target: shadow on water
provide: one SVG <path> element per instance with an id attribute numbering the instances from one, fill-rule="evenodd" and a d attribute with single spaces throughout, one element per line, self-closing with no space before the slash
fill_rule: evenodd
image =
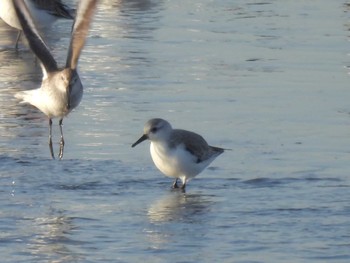
<path id="1" fill-rule="evenodd" d="M 305 183 L 310 184 L 322 184 L 326 183 L 331 184 L 339 184 L 343 182 L 344 181 L 339 178 L 323 177 L 315 175 L 304 175 L 300 177 L 290 177 L 284 178 L 286 177 L 278 178 L 268 178 L 262 177 L 246 180 L 241 182 L 243 187 L 254 188 L 273 188 L 277 187 L 279 188 L 295 186 L 299 184 L 300 184 L 304 185 Z"/>

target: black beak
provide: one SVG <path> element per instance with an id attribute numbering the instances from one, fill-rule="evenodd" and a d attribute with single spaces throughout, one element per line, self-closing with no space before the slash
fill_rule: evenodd
<path id="1" fill-rule="evenodd" d="M 134 147 L 140 143 L 148 139 L 148 136 L 144 134 L 145 135 L 142 135 L 133 145 L 132 143 L 132 147 Z"/>

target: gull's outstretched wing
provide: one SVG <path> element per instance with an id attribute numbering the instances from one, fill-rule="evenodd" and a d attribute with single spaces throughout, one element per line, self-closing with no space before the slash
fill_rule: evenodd
<path id="1" fill-rule="evenodd" d="M 78 7 L 73 27 L 70 45 L 69 47 L 66 65 L 67 68 L 76 69 L 79 57 L 82 49 L 85 43 L 89 28 L 92 18 L 94 11 L 96 7 L 97 0 L 81 0 Z"/>
<path id="2" fill-rule="evenodd" d="M 41 37 L 36 27 L 32 17 L 26 5 L 23 0 L 14 0 L 13 2 L 17 15 L 22 27 L 24 33 L 28 41 L 30 47 L 33 52 L 41 62 L 43 70 L 45 70 L 44 75 L 48 72 L 56 71 L 58 69 L 57 64 L 44 41 Z"/>

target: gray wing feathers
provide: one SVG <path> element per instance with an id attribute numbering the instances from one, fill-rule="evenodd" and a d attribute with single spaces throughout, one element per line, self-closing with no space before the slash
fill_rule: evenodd
<path id="1" fill-rule="evenodd" d="M 67 68 L 76 69 L 79 57 L 82 49 L 85 43 L 92 16 L 94 12 L 96 6 L 97 0 L 82 0 L 79 4 L 76 15 L 73 27 L 71 40 L 68 53 L 66 65 Z"/>
<path id="2" fill-rule="evenodd" d="M 184 130 L 176 129 L 172 136 L 170 145 L 169 145 L 171 148 L 176 146 L 176 142 L 183 141 L 184 145 L 185 145 L 185 149 L 195 156 L 197 157 L 197 161 L 198 163 L 206 160 L 213 156 L 216 152 L 218 156 L 220 154 L 224 151 L 224 149 L 217 147 L 209 146 L 208 144 L 202 136 L 196 133 Z"/>

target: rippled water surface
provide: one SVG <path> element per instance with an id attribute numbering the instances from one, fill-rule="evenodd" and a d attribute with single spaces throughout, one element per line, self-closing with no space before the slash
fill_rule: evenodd
<path id="1" fill-rule="evenodd" d="M 22 41 L 18 52 L 13 49 L 16 32 L 0 21 L 0 248 L 1 262 L 350 262 L 350 139 L 349 18 L 350 7 L 344 0 L 296 1 L 200 1 L 106 0 L 100 2 L 88 40 L 79 62 L 80 73 L 85 89 L 82 104 L 63 121 L 66 145 L 63 161 L 50 160 L 48 144 L 48 121 L 44 115 L 28 105 L 19 104 L 14 97 L 15 92 L 39 87 L 42 75 L 38 63 Z M 210 167 L 188 184 L 186 194 L 170 190 L 171 179 L 165 177 L 154 167 L 149 154 L 149 142 L 134 148 L 129 147 L 141 135 L 144 122 L 153 117 L 163 117 L 177 127 L 192 130 L 201 134 L 213 145 L 231 149 L 216 159 Z M 64 65 L 72 21 L 59 21 L 44 35 L 60 65 Z M 59 130 L 56 119 L 54 129 L 54 149 L 58 152 Z"/>

